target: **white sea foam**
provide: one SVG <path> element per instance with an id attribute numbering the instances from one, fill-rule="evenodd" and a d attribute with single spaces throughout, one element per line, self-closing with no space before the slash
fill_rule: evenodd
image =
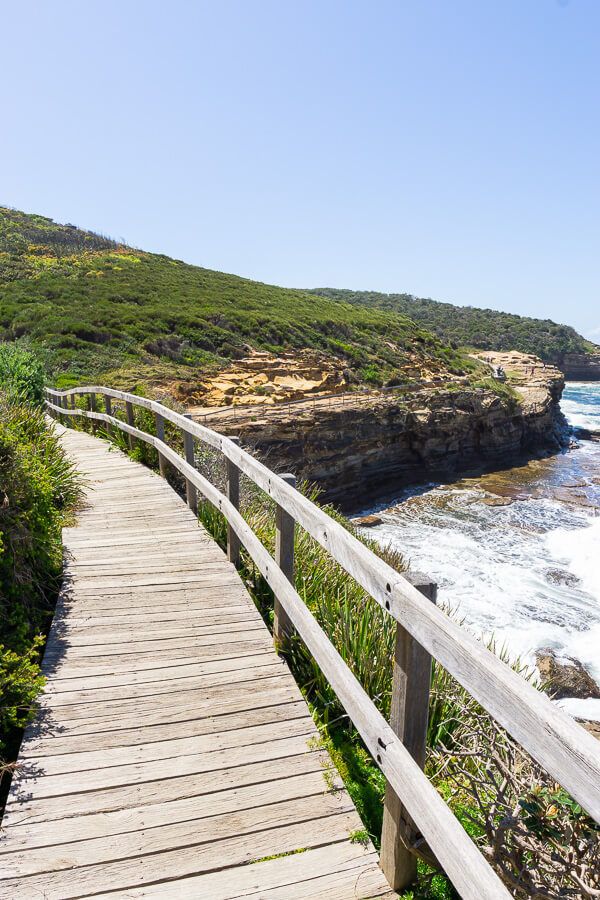
<path id="1" fill-rule="evenodd" d="M 425 572 L 438 583 L 440 601 L 456 609 L 472 632 L 485 637 L 493 633 L 499 644 L 506 644 L 511 654 L 535 665 L 535 651 L 550 647 L 559 657 L 579 660 L 600 684 L 600 516 L 596 519 L 592 508 L 538 496 L 548 476 L 564 495 L 570 483 L 586 482 L 597 503 L 600 489 L 593 486 L 590 476 L 600 472 L 600 447 L 585 441 L 582 449 L 556 457 L 539 482 L 531 484 L 530 498 L 505 506 L 489 506 L 481 502 L 484 496 L 477 486 L 431 487 L 382 512 L 383 524 L 369 531 L 370 535 L 402 552 L 413 567 Z M 577 414 L 594 420 L 594 428 L 600 429 L 600 384 L 570 386 L 568 402 L 574 402 L 571 422 Z M 594 706 L 585 701 L 587 718 L 595 717 Z"/>
<path id="2" fill-rule="evenodd" d="M 588 699 L 566 698 L 556 702 L 556 705 L 563 709 L 571 715 L 577 718 L 593 721 L 600 722 L 600 699 Z"/>
<path id="3" fill-rule="evenodd" d="M 600 430 L 600 408 L 598 412 L 592 411 L 582 411 L 583 408 L 576 402 L 571 400 L 563 400 L 561 403 L 561 408 L 569 423 L 574 427 L 584 428 L 590 430 Z"/>
<path id="4" fill-rule="evenodd" d="M 581 582 L 582 586 L 600 602 L 600 517 L 596 517 L 587 527 L 575 529 L 564 529 L 560 528 L 549 532 L 546 538 L 546 543 L 549 550 L 554 557 L 567 565 L 569 569 Z M 598 648 L 600 656 L 600 643 Z"/>
<path id="5" fill-rule="evenodd" d="M 600 430 L 600 386 L 596 384 L 576 383 L 569 383 L 564 391 L 561 408 L 571 426 L 585 428 L 591 430 Z"/>
<path id="6" fill-rule="evenodd" d="M 473 632 L 487 636 L 494 634 L 501 643 L 506 642 L 512 653 L 533 664 L 535 651 L 548 646 L 565 655 L 581 653 L 587 630 L 597 620 L 600 624 L 600 602 L 595 609 L 594 599 L 578 585 L 555 584 L 548 576 L 553 570 L 564 571 L 563 557 L 554 555 L 547 545 L 543 523 L 561 523 L 564 517 L 563 505 L 550 501 L 525 501 L 506 508 L 491 508 L 475 500 L 471 492 L 468 503 L 453 503 L 445 491 L 437 490 L 429 505 L 425 496 L 417 506 L 407 503 L 384 515 L 384 524 L 372 532 L 385 544 L 389 543 L 404 553 L 414 567 L 426 572 L 439 584 L 441 601 L 458 611 Z M 571 524 L 582 523 L 581 514 L 569 512 Z M 449 500 L 447 507 L 439 507 L 442 499 Z"/>

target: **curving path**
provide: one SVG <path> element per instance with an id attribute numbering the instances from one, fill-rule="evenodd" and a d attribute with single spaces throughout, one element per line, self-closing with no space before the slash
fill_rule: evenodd
<path id="1" fill-rule="evenodd" d="M 234 567 L 164 480 L 100 440 L 83 433 L 60 428 L 65 446 L 87 478 L 86 503 L 74 527 L 65 529 L 66 565 L 64 584 L 44 658 L 47 683 L 38 716 L 26 732 L 0 835 L 0 897 L 4 900 L 93 897 L 154 898 L 392 898 L 374 850 L 350 839 L 363 826 L 326 753 L 318 747 L 318 734 L 290 671 L 273 650 L 271 637 Z"/>

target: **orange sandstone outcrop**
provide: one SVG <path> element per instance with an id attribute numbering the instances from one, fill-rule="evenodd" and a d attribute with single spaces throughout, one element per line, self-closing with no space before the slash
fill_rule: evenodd
<path id="1" fill-rule="evenodd" d="M 238 360 L 229 368 L 195 385 L 192 392 L 186 392 L 186 400 L 191 407 L 217 407 L 239 404 L 260 406 L 295 400 L 308 395 L 329 394 L 345 390 L 348 386 L 348 375 L 344 364 L 339 358 L 316 351 L 302 350 L 275 356 L 265 352 L 253 351 L 248 357 Z"/>
<path id="2" fill-rule="evenodd" d="M 500 364 L 514 372 L 515 396 L 491 389 L 471 386 L 459 380 L 436 386 L 421 385 L 418 391 L 372 391 L 367 394 L 321 395 L 295 403 L 232 408 L 206 418 L 206 424 L 222 432 L 239 436 L 244 444 L 262 454 L 269 466 L 292 472 L 323 487 L 324 497 L 350 509 L 405 485 L 433 478 L 446 478 L 478 468 L 504 466 L 520 455 L 555 451 L 567 443 L 565 423 L 558 406 L 565 379 L 559 371 L 534 358 L 510 356 Z"/>

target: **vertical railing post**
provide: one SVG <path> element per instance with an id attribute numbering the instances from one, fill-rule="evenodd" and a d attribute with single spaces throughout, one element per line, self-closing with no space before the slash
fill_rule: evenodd
<path id="1" fill-rule="evenodd" d="M 112 404 L 111 397 L 105 393 L 104 397 L 105 411 L 108 416 L 112 416 Z M 106 431 L 109 436 L 113 436 L 113 426 L 106 422 Z"/>
<path id="2" fill-rule="evenodd" d="M 76 394 L 72 394 L 71 393 L 70 398 L 71 404 L 70 402 L 71 409 L 76 409 Z"/>
<path id="3" fill-rule="evenodd" d="M 431 681 L 431 655 L 398 623 L 396 630 L 396 640 L 394 657 L 390 725 L 418 765 L 423 769 L 425 762 L 430 687 Z M 393 890 L 399 891 L 407 887 L 415 880 L 417 873 L 417 858 L 409 848 L 413 845 L 419 833 L 389 782 L 386 787 L 381 844 L 381 867 Z M 406 577 L 431 602 L 436 603 L 437 585 L 417 573 L 407 573 Z"/>
<path id="4" fill-rule="evenodd" d="M 236 509 L 239 509 L 240 497 L 240 471 L 236 464 L 232 462 L 229 458 L 226 458 L 226 494 L 228 499 Z M 239 538 L 232 527 L 228 522 L 227 529 L 227 559 L 236 566 L 239 566 L 241 545 Z M 230 440 L 239 445 L 239 438 L 231 436 Z"/>
<path id="5" fill-rule="evenodd" d="M 126 415 L 127 423 L 131 426 L 135 426 L 135 421 L 133 404 L 130 400 L 125 402 L 126 411 Z M 130 434 L 128 437 L 128 442 L 130 450 L 134 449 L 136 445 L 136 440 L 134 436 Z"/>
<path id="6" fill-rule="evenodd" d="M 88 408 L 90 412 L 96 412 L 97 408 L 96 399 L 96 394 L 92 392 L 89 395 L 88 404 Z M 92 431 L 95 433 L 97 430 L 97 421 L 91 419 L 91 425 Z"/>
<path id="7" fill-rule="evenodd" d="M 295 519 L 277 503 L 276 510 L 276 532 L 275 561 L 290 582 L 294 584 L 294 559 Z M 273 635 L 275 646 L 280 647 L 284 645 L 286 641 L 293 633 L 293 625 L 279 600 L 275 595 L 274 604 L 274 614 Z M 296 487 L 296 477 L 291 474 L 284 474 L 280 476 L 289 486 Z"/>
<path id="8" fill-rule="evenodd" d="M 164 421 L 163 416 L 158 413 L 155 413 L 155 420 L 156 436 L 160 441 L 164 442 L 165 438 Z M 159 472 L 162 477 L 166 479 L 167 465 L 167 461 L 160 451 L 158 453 Z"/>
<path id="9" fill-rule="evenodd" d="M 184 446 L 184 453 L 186 462 L 192 466 L 195 466 L 195 461 L 194 438 L 186 429 L 181 428 Z M 186 498 L 188 505 L 193 512 L 197 514 L 198 506 L 197 490 L 194 484 L 186 479 Z M 185 418 L 192 419 L 191 414 L 185 414 Z"/>

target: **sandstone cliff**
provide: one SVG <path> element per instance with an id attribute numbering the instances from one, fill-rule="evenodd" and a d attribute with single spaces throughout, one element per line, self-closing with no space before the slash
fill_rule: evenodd
<path id="1" fill-rule="evenodd" d="M 474 468 L 504 464 L 522 453 L 556 450 L 566 442 L 564 422 L 558 404 L 564 384 L 562 373 L 531 356 L 507 354 L 504 363 L 515 385 L 514 392 L 482 387 L 467 387 L 456 383 L 440 388 L 427 388 L 414 393 L 374 393 L 366 397 L 348 395 L 247 411 L 236 411 L 206 423 L 226 433 L 239 435 L 245 445 L 256 449 L 270 466 L 295 473 L 322 486 L 325 498 L 348 508 L 362 504 L 387 491 L 435 477 L 445 477 Z"/>
<path id="2" fill-rule="evenodd" d="M 556 364 L 564 374 L 566 379 L 570 381 L 600 381 L 600 352 L 596 353 L 566 353 L 556 360 Z"/>

